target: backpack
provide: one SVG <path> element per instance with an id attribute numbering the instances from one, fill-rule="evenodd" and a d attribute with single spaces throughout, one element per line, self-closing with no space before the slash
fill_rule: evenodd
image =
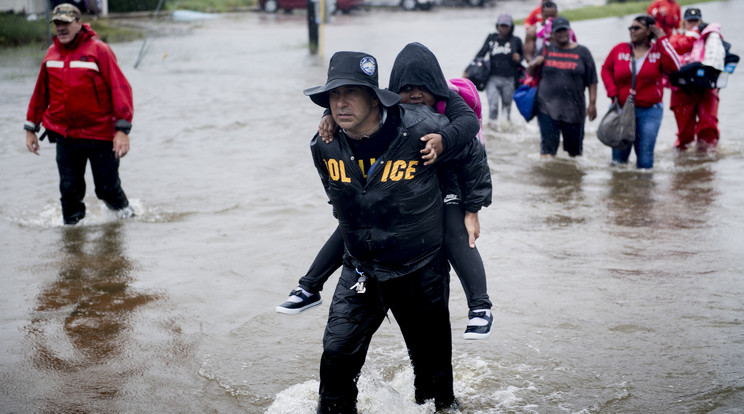
<path id="1" fill-rule="evenodd" d="M 458 93 L 466 103 L 475 113 L 481 126 L 476 136 L 481 144 L 485 147 L 485 141 L 482 132 L 482 105 L 478 90 L 473 82 L 466 78 L 453 78 L 448 80 L 448 85 L 450 89 Z M 445 109 L 446 103 L 445 101 L 439 101 L 436 105 L 437 112 L 443 114 Z"/>

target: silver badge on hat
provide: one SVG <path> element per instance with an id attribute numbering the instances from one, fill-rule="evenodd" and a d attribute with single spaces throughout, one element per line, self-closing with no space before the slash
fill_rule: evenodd
<path id="1" fill-rule="evenodd" d="M 374 75 L 374 74 L 376 70 L 376 63 L 374 58 L 372 57 L 363 57 L 360 62 L 360 66 L 363 72 L 370 76 Z"/>

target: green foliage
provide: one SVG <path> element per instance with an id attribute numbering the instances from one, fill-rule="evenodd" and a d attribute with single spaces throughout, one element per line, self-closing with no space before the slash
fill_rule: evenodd
<path id="1" fill-rule="evenodd" d="M 570 21 L 574 21 L 603 18 L 608 17 L 645 14 L 648 7 L 651 1 L 634 1 L 608 0 L 608 4 L 601 6 L 588 6 L 579 8 L 560 11 L 560 15 L 565 17 Z M 678 0 L 677 2 L 684 11 L 685 5 L 698 4 L 716 0 Z M 524 19 L 515 20 L 515 24 L 524 24 Z"/>
<path id="2" fill-rule="evenodd" d="M 257 0 L 168 0 L 166 4 L 167 9 L 172 10 L 190 10 L 204 12 L 226 12 L 253 9 L 257 7 Z"/>
<path id="3" fill-rule="evenodd" d="M 47 40 L 47 23 L 43 20 L 31 21 L 27 21 L 24 16 L 8 13 L 0 14 L 0 47 L 16 46 L 33 43 L 41 44 Z"/>
<path id="4" fill-rule="evenodd" d="M 6 13 L 7 14 L 0 14 L 0 48 L 14 47 L 18 46 L 29 45 L 39 46 L 46 44 L 50 28 L 48 26 L 45 20 L 41 19 L 36 21 L 28 21 L 24 16 Z M 101 39 L 109 43 L 129 41 L 137 39 L 142 37 L 143 33 L 133 30 L 112 25 L 108 19 L 99 19 L 88 22 Z"/>
<path id="5" fill-rule="evenodd" d="M 140 11 L 145 11 L 156 10 L 159 2 L 159 0 L 118 0 L 114 1 L 109 1 L 109 12 L 114 13 L 118 13 Z"/>
<path id="6" fill-rule="evenodd" d="M 97 19 L 99 20 L 90 21 L 91 28 L 95 31 L 104 42 L 111 43 L 123 42 L 135 40 L 144 37 L 144 32 L 114 25 L 112 25 L 110 20 L 106 19 Z"/>

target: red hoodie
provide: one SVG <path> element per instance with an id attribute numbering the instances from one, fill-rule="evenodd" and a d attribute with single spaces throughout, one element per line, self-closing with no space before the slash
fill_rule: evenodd
<path id="1" fill-rule="evenodd" d="M 650 107 L 662 101 L 663 93 L 662 80 L 663 74 L 669 74 L 680 70 L 680 58 L 671 46 L 667 37 L 652 43 L 642 62 L 636 61 L 637 69 L 635 103 L 637 107 L 645 108 Z M 620 43 L 614 47 L 607 57 L 601 69 L 601 76 L 607 92 L 607 96 L 611 98 L 617 96 L 622 106 L 630 94 L 631 83 L 632 79 L 630 58 L 632 51 L 629 43 Z"/>
<path id="2" fill-rule="evenodd" d="M 668 36 L 672 35 L 674 30 L 680 28 L 681 16 L 681 12 L 679 4 L 672 0 L 654 0 L 649 6 L 646 13 L 655 19 L 656 23 Z"/>
<path id="3" fill-rule="evenodd" d="M 81 30 L 71 44 L 66 47 L 61 44 L 56 37 L 44 58 L 27 113 L 27 121 L 37 125 L 41 123 L 45 128 L 69 138 L 79 138 L 103 140 L 113 140 L 116 131 L 114 125 L 117 120 L 125 120 L 131 123 L 133 115 L 133 101 L 131 87 L 117 64 L 116 58 L 108 45 L 100 40 L 88 24 L 84 24 Z"/>

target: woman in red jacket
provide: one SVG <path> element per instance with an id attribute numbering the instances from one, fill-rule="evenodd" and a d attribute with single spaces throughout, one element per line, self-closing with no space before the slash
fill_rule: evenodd
<path id="1" fill-rule="evenodd" d="M 602 67 L 601 76 L 609 97 L 623 106 L 631 93 L 635 93 L 636 137 L 633 147 L 622 150 L 612 150 L 612 158 L 614 162 L 623 164 L 628 162 L 631 149 L 635 149 L 638 168 L 653 168 L 654 149 L 663 114 L 663 90 L 662 81 L 663 75 L 675 72 L 680 69 L 680 58 L 670 44 L 663 30 L 655 25 L 654 19 L 649 16 L 642 15 L 635 18 L 629 28 L 630 34 L 630 42 L 617 44 L 609 54 Z M 631 90 L 632 75 L 631 70 L 631 52 L 635 59 L 636 86 L 635 91 Z"/>

